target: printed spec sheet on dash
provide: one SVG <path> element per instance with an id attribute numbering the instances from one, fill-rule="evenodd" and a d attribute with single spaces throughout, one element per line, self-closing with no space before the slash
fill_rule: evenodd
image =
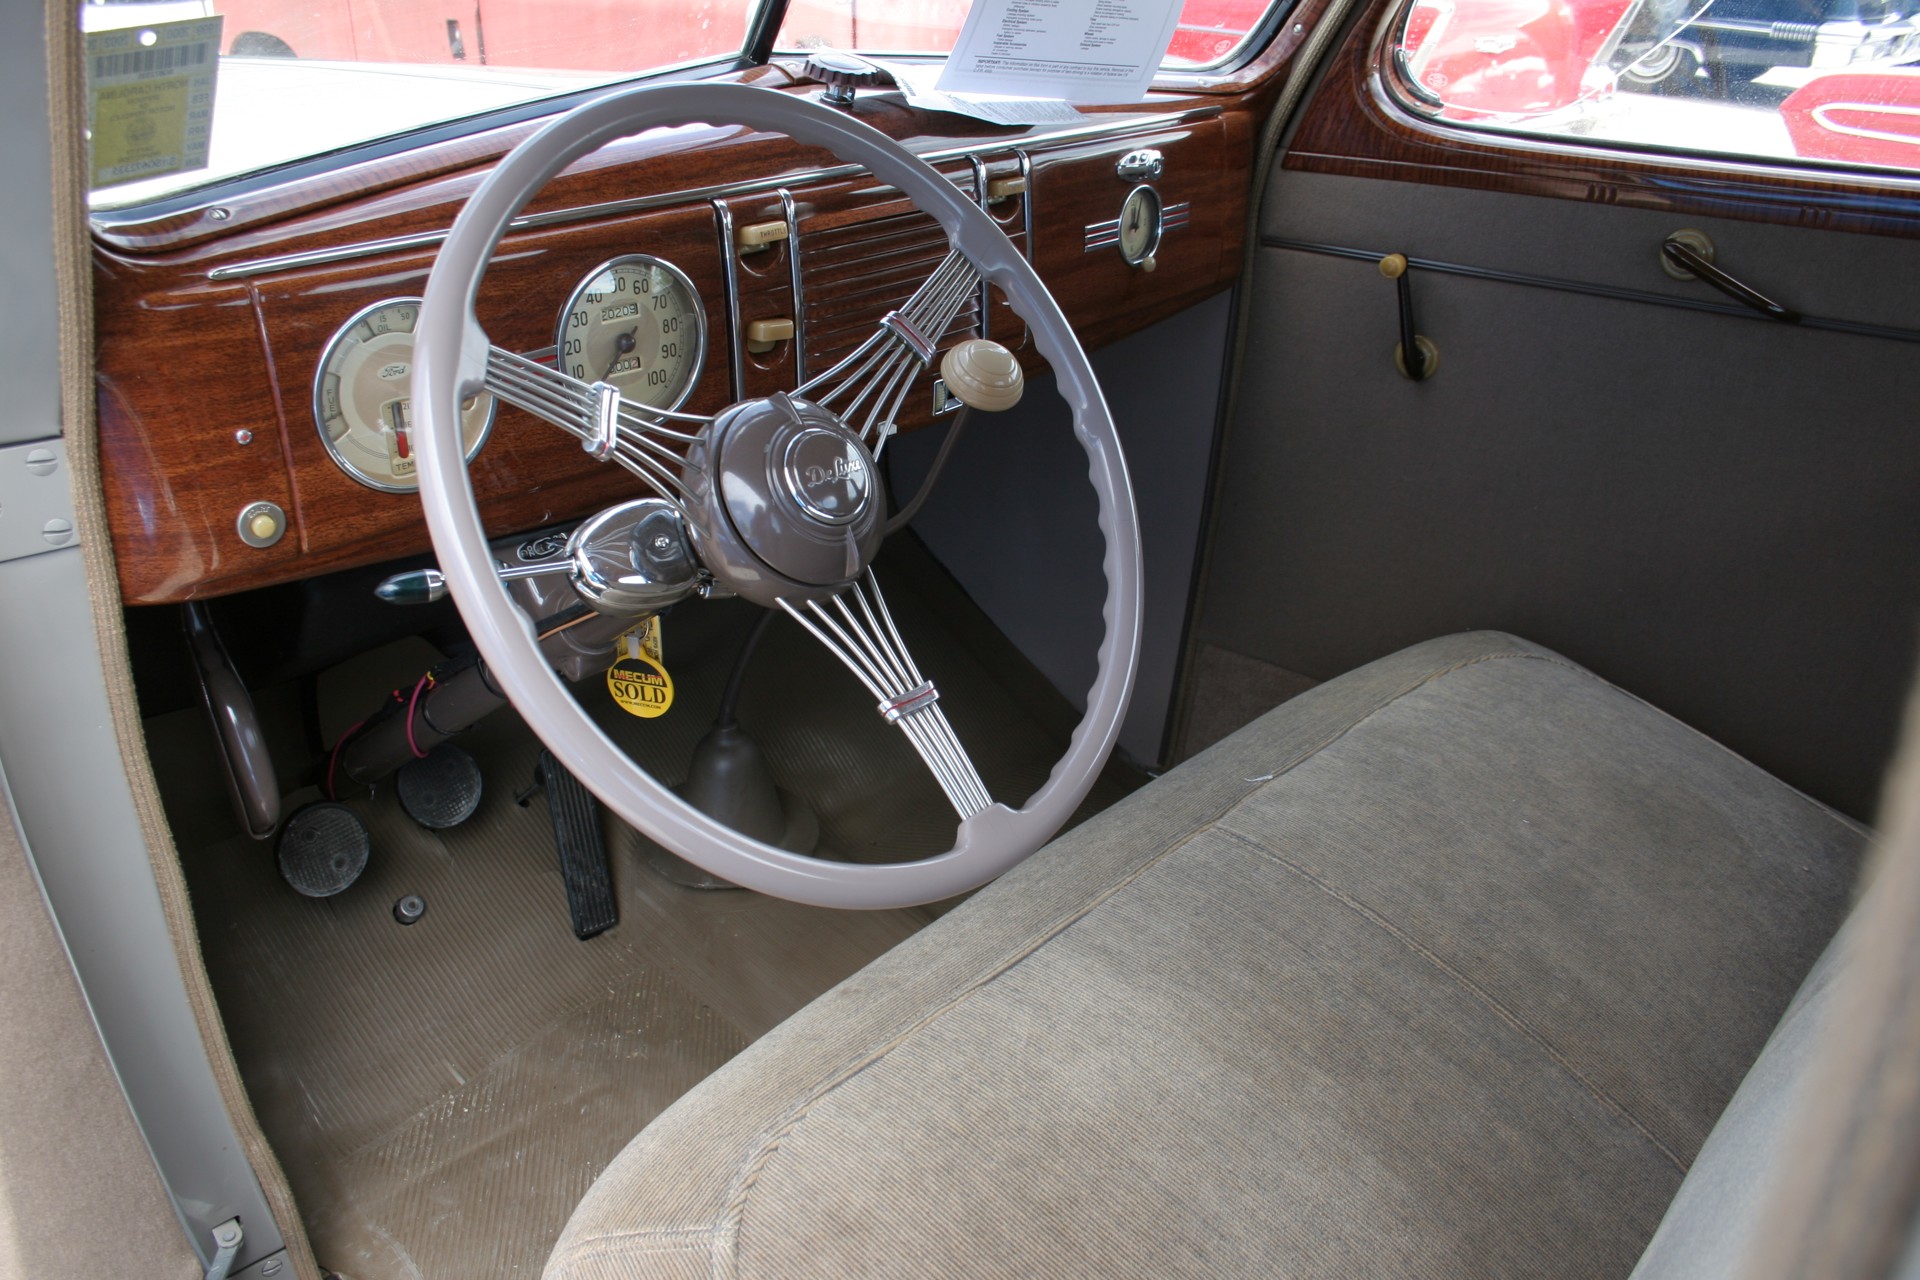
<path id="1" fill-rule="evenodd" d="M 983 93 L 1060 98 L 1087 104 L 1133 102 L 1143 97 L 1174 35 L 1182 0 L 974 0 L 939 83 L 939 90 L 955 93 Z"/>

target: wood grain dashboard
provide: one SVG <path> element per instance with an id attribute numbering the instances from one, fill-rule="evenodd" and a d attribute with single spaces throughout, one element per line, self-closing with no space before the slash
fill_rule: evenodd
<path id="1" fill-rule="evenodd" d="M 311 391 L 324 346 L 343 321 L 368 303 L 421 293 L 440 239 L 492 161 L 528 130 L 519 125 L 186 213 L 95 226 L 98 378 L 103 475 L 124 601 L 141 605 L 223 594 L 427 550 L 417 497 L 367 489 L 333 464 L 314 420 Z M 918 284 L 946 250 L 938 226 L 868 175 L 780 137 L 696 124 L 624 139 L 578 161 L 535 198 L 497 250 L 480 295 L 479 318 L 497 345 L 527 352 L 552 345 L 555 318 L 573 286 L 604 260 L 639 251 L 670 260 L 690 277 L 707 311 L 709 350 L 686 407 L 711 414 L 736 399 L 788 388 L 846 352 Z M 860 116 L 926 155 L 967 192 L 1002 178 L 1025 178 L 1025 189 L 987 206 L 1046 281 L 1087 346 L 1109 342 L 1230 286 L 1240 265 L 1261 81 L 1243 92 L 1170 94 L 1070 129 L 1008 130 L 868 99 Z M 631 475 L 591 460 L 571 437 L 505 404 L 471 472 L 488 531 L 502 535 L 578 516 L 638 492 Z M 1128 265 L 1112 247 L 1088 250 L 1087 227 L 1114 218 L 1132 184 L 1115 174 L 1120 155 L 1150 146 L 1166 158 L 1158 193 L 1187 217 L 1164 235 L 1152 274 Z M 273 546 L 256 549 L 238 536 L 238 513 L 259 501 L 284 509 L 288 532 Z M 723 229 L 790 217 L 793 237 L 755 253 L 735 253 Z M 985 314 L 986 331 L 1039 367 L 1020 320 L 996 294 Z M 750 321 L 796 318 L 804 335 L 751 354 L 740 339 Z M 930 373 L 909 394 L 902 430 L 932 422 Z M 979 306 L 966 311 L 946 341 L 979 332 Z"/>

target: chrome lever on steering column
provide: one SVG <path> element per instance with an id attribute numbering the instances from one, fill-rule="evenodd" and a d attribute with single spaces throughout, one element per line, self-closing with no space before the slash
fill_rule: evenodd
<path id="1" fill-rule="evenodd" d="M 376 597 L 389 604 L 404 605 L 435 603 L 448 596 L 448 583 L 437 568 L 428 567 L 392 575 L 382 581 L 374 590 Z M 498 567 L 497 574 L 504 581 L 534 577 L 566 572 L 572 567 L 570 560 L 556 560 L 532 564 Z"/>
<path id="2" fill-rule="evenodd" d="M 676 505 L 662 498 L 643 498 L 611 506 L 579 525 L 568 538 L 564 556 L 527 564 L 495 564 L 496 577 L 507 582 L 553 575 L 566 575 L 580 600 L 600 614 L 636 618 L 657 612 L 693 594 L 711 594 L 712 581 L 692 550 L 685 519 Z M 426 567 L 389 576 L 374 589 L 376 597 L 388 603 L 406 605 L 438 602 L 449 595 L 447 580 L 436 567 Z"/>

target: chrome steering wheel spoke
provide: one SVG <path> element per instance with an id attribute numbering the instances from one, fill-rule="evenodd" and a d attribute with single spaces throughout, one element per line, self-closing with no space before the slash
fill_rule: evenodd
<path id="1" fill-rule="evenodd" d="M 702 415 L 656 409 L 627 400 L 608 382 L 585 383 L 537 359 L 489 345 L 484 386 L 499 399 L 531 413 L 581 439 L 583 448 L 598 460 L 616 462 L 649 485 L 658 495 L 680 506 L 690 495 L 686 451 L 712 419 Z"/>
<path id="2" fill-rule="evenodd" d="M 900 728 L 928 768 L 963 822 L 990 807 L 995 802 L 939 705 L 939 694 L 932 681 L 922 676 L 892 619 L 872 569 L 825 603 L 811 598 L 798 606 L 783 598 L 779 606 L 838 658 L 875 697 L 880 715 Z"/>
<path id="3" fill-rule="evenodd" d="M 979 293 L 980 274 L 957 248 L 947 255 L 904 305 L 884 316 L 879 329 L 844 359 L 802 385 L 796 393 L 837 414 L 877 459 L 896 428 L 897 415 L 915 376 L 933 364 L 941 341 L 959 314 Z"/>

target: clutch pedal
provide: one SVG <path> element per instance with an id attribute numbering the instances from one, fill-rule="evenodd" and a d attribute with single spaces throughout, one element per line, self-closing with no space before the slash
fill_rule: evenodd
<path id="1" fill-rule="evenodd" d="M 323 801 L 309 804 L 296 811 L 281 827 L 276 848 L 279 870 L 289 885 L 302 895 L 314 898 L 330 897 L 349 888 L 366 868 L 370 853 L 370 837 L 366 826 L 349 807 L 335 802 Z"/>

